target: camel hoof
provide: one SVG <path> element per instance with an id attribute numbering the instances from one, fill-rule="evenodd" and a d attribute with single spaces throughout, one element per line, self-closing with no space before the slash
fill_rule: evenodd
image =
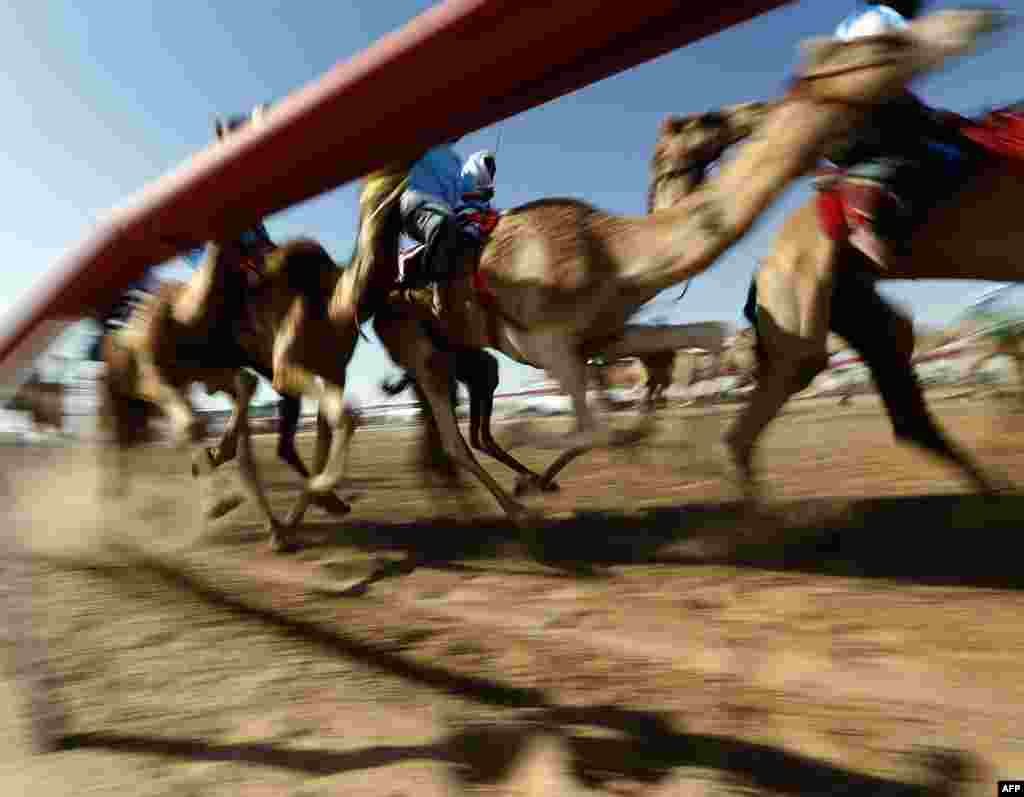
<path id="1" fill-rule="evenodd" d="M 204 507 L 203 514 L 207 520 L 214 520 L 226 515 L 244 503 L 247 498 L 239 493 L 236 493 L 218 498 L 209 503 Z"/>
<path id="2" fill-rule="evenodd" d="M 351 506 L 346 502 L 332 492 L 319 495 L 315 495 L 312 499 L 312 504 L 332 515 L 344 515 L 351 512 Z"/>

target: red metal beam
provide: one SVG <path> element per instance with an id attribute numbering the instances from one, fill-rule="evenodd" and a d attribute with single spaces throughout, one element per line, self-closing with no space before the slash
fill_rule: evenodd
<path id="1" fill-rule="evenodd" d="M 0 366 L 9 367 L 16 348 L 28 355 L 28 337 L 52 339 L 52 331 L 40 331 L 45 320 L 79 318 L 91 307 L 106 304 L 150 266 L 167 260 L 201 242 L 237 233 L 253 221 L 346 183 L 395 158 L 411 155 L 454 135 L 484 127 L 779 6 L 790 0 L 744 0 L 700 10 L 676 0 L 633 0 L 628 3 L 586 0 L 562 3 L 524 3 L 519 0 L 447 0 L 279 103 L 262 129 L 247 130 L 199 154 L 134 196 L 44 276 L 28 301 L 0 329 Z"/>

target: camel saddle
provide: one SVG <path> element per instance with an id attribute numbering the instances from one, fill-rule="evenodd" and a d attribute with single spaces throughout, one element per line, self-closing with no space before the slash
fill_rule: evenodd
<path id="1" fill-rule="evenodd" d="M 472 296 L 474 300 L 465 310 L 468 316 L 464 322 L 478 328 L 477 333 L 494 344 L 496 332 L 495 326 L 496 318 L 493 309 L 496 305 L 496 296 L 490 287 L 485 273 L 479 269 L 478 259 L 474 258 L 465 272 L 455 277 L 449 285 L 440 286 L 440 290 L 449 290 L 456 296 Z M 398 280 L 396 288 L 402 299 L 426 313 L 444 327 L 445 321 L 433 290 L 417 286 L 422 284 L 423 261 L 426 245 L 417 243 L 400 251 L 398 261 Z M 497 226 L 500 216 L 498 212 L 492 210 L 484 211 L 467 208 L 456 214 L 460 237 L 471 237 L 482 244 Z"/>

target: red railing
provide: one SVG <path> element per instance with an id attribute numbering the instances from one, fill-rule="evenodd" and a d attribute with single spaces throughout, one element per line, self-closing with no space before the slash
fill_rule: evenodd
<path id="1" fill-rule="evenodd" d="M 237 233 L 254 220 L 321 194 L 382 165 L 463 132 L 479 129 L 781 5 L 789 0 L 748 0 L 695 6 L 675 0 L 635 0 L 627 3 L 592 0 L 536 4 L 512 0 L 447 0 L 284 100 L 272 112 L 265 127 L 245 131 L 200 153 L 129 200 L 41 278 L 31 295 L 0 327 L 0 377 L 8 376 L 45 348 L 62 329 L 93 307 L 109 303 L 146 269 L 205 241 Z"/>

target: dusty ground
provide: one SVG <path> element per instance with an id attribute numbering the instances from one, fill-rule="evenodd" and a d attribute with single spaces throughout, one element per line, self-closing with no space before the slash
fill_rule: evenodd
<path id="1" fill-rule="evenodd" d="M 1023 498 L 987 500 L 965 495 L 956 475 L 894 445 L 873 399 L 864 396 L 841 410 L 831 402 L 801 402 L 774 426 L 761 454 L 767 486 L 778 502 L 773 523 L 742 516 L 716 473 L 711 447 L 732 411 L 670 410 L 652 446 L 587 457 L 564 472 L 562 493 L 536 500 L 550 518 L 526 547 L 482 492 L 452 493 L 421 483 L 407 432 L 366 430 L 357 435 L 348 486 L 354 512 L 338 521 L 312 510 L 302 534 L 309 548 L 288 558 L 271 555 L 252 506 L 202 529 L 183 456 L 157 446 L 136 456 L 136 493 L 126 503 L 97 505 L 91 454 L 12 449 L 22 510 L 17 525 L 32 551 L 39 580 L 37 625 L 48 642 L 74 750 L 28 760 L 18 746 L 18 722 L 10 722 L 0 781 L 5 795 L 30 781 L 37 794 L 449 795 L 502 782 L 527 737 L 541 728 L 561 734 L 572 787 L 607 794 L 991 794 L 996 779 L 1024 774 L 1024 679 L 1019 618 L 1024 615 Z M 934 406 L 949 431 L 990 464 L 1024 485 L 1024 415 L 1007 404 L 936 400 Z M 259 451 L 280 512 L 294 494 L 295 478 L 271 461 L 272 439 L 263 439 Z M 541 467 L 554 452 L 516 449 L 529 466 Z M 368 588 L 338 595 L 354 578 L 370 573 Z M 736 544 L 712 552 L 724 534 Z M 509 472 L 487 465 L 506 485 Z M 7 683 L 5 704 L 18 705 Z"/>

